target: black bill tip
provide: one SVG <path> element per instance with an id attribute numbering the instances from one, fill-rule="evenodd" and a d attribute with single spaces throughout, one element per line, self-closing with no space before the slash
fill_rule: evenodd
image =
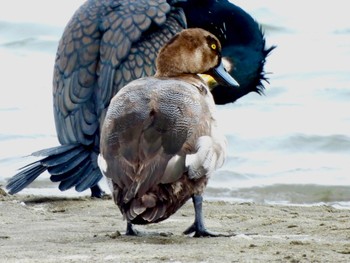
<path id="1" fill-rule="evenodd" d="M 208 74 L 212 76 L 219 84 L 226 86 L 231 86 L 238 87 L 240 86 L 238 82 L 227 72 L 224 66 L 222 60 L 219 65 L 208 72 Z"/>

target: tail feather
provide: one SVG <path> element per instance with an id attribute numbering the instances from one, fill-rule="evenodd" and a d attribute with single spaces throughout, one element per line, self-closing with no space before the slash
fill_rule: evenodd
<path id="1" fill-rule="evenodd" d="M 78 167 L 78 170 L 74 171 L 71 171 L 72 175 L 67 178 L 63 180 L 57 180 L 56 176 L 52 175 L 50 179 L 53 181 L 55 180 L 57 181 L 61 181 L 61 183 L 59 185 L 59 189 L 62 191 L 64 191 L 73 187 L 78 184 L 83 177 L 84 177 L 83 174 L 87 173 L 88 168 L 90 167 L 90 163 L 89 162 L 85 162 L 82 167 Z"/>
<path id="2" fill-rule="evenodd" d="M 83 151 L 85 152 L 80 153 L 72 158 L 61 164 L 53 166 L 48 168 L 49 173 L 52 175 L 63 175 L 67 174 L 73 169 L 77 167 L 83 162 L 86 161 L 84 162 L 88 161 L 86 160 L 90 154 L 88 151 Z"/>
<path id="3" fill-rule="evenodd" d="M 77 156 L 80 153 L 84 151 L 85 150 L 81 147 L 77 148 L 74 148 L 67 151 L 69 152 L 65 152 L 57 154 L 51 156 L 47 155 L 48 156 L 46 159 L 42 161 L 43 165 L 47 167 L 51 167 L 65 163 L 72 159 L 72 158 Z"/>
<path id="4" fill-rule="evenodd" d="M 42 173 L 47 170 L 51 175 L 50 180 L 54 182 L 60 182 L 59 189 L 63 191 L 75 186 L 77 191 L 81 192 L 96 185 L 102 177 L 97 165 L 96 153 L 89 148 L 82 145 L 72 144 L 74 145 L 64 145 L 42 150 L 34 153 L 31 155 L 40 156 L 44 156 L 43 158 L 27 165 L 21 168 L 18 173 L 8 180 L 6 187 L 9 191 L 9 194 L 15 194 L 21 191 L 36 179 Z"/>
<path id="5" fill-rule="evenodd" d="M 40 163 L 40 161 L 38 161 L 30 164 L 22 168 L 22 170 L 10 179 L 6 187 L 9 191 L 9 194 L 15 194 L 22 190 L 31 183 L 42 173 L 46 170 L 46 167 L 43 167 Z"/>
<path id="6" fill-rule="evenodd" d="M 81 181 L 77 183 L 76 188 L 75 186 L 76 191 L 80 192 L 85 190 L 96 184 L 101 180 L 102 176 L 100 169 L 98 167 L 92 168 L 91 166 L 92 170 L 91 168 L 85 176 L 84 175 L 84 180 L 79 180 Z"/>
<path id="7" fill-rule="evenodd" d="M 84 162 L 70 170 L 64 173 L 51 174 L 50 179 L 53 182 L 60 182 L 68 180 L 74 180 L 74 178 L 80 175 L 81 175 L 81 176 L 78 178 L 83 179 L 84 175 L 82 175 L 81 174 L 82 170 L 85 169 L 86 169 L 86 167 L 90 165 L 89 161 L 88 160 L 84 160 L 86 161 Z M 51 171 L 49 170 L 48 170 L 49 172 Z"/>
<path id="8" fill-rule="evenodd" d="M 53 147 L 45 149 L 38 151 L 35 152 L 30 155 L 37 156 L 50 156 L 57 155 L 63 153 L 65 153 L 72 149 L 76 148 L 80 145 L 76 144 L 66 144 L 68 145 L 63 145 L 55 147 Z"/>

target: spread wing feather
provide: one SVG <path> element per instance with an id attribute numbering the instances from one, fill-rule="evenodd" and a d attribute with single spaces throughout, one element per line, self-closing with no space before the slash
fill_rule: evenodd
<path id="1" fill-rule="evenodd" d="M 65 190 L 74 186 L 78 192 L 93 186 L 100 180 L 102 176 L 97 166 L 96 157 L 99 147 L 99 126 L 103 121 L 107 107 L 112 97 L 122 87 L 133 79 L 154 74 L 155 70 L 155 60 L 158 48 L 176 33 L 186 26 L 186 20 L 181 9 L 171 8 L 169 4 L 173 4 L 177 1 L 155 0 L 122 0 L 88 0 L 78 9 L 66 27 L 59 44 L 56 57 L 53 80 L 53 99 L 56 130 L 61 146 L 43 150 L 33 154 L 45 157 L 21 169 L 8 183 L 7 187 L 12 194 L 19 192 L 33 181 L 48 168 L 56 173 L 58 169 L 53 167 L 57 166 L 62 167 L 66 165 L 65 173 L 51 175 L 55 181 L 61 181 L 59 188 Z M 79 163 L 76 158 L 75 168 L 70 164 L 71 160 L 81 154 L 85 156 L 88 151 L 91 155 Z M 123 180 L 128 184 L 128 179 Z"/>

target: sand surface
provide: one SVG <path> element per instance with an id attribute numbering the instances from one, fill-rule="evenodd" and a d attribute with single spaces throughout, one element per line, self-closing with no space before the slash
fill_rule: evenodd
<path id="1" fill-rule="evenodd" d="M 302 207 L 296 206 L 265 205 L 250 203 L 234 203 L 213 201 L 204 203 L 204 210 L 206 225 L 212 231 L 235 234 L 231 237 L 207 238 L 195 238 L 181 234 L 193 221 L 194 210 L 190 201 L 168 220 L 157 224 L 145 226 L 137 226 L 138 230 L 161 234 L 138 237 L 124 236 L 125 222 L 111 199 L 69 198 L 11 195 L 0 194 L 0 262 L 7 262 L 350 262 L 350 211 L 337 209 L 327 206 Z M 163 235 L 172 232 L 170 236 Z"/>

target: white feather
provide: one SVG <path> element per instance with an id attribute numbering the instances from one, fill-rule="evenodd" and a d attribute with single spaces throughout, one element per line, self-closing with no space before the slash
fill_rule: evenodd
<path id="1" fill-rule="evenodd" d="M 113 193 L 114 189 L 112 179 L 107 177 L 106 174 L 108 167 L 108 165 L 106 161 L 103 157 L 102 154 L 99 154 L 97 158 L 97 162 L 99 167 L 101 171 L 101 172 L 106 180 L 109 188 L 112 193 Z"/>

